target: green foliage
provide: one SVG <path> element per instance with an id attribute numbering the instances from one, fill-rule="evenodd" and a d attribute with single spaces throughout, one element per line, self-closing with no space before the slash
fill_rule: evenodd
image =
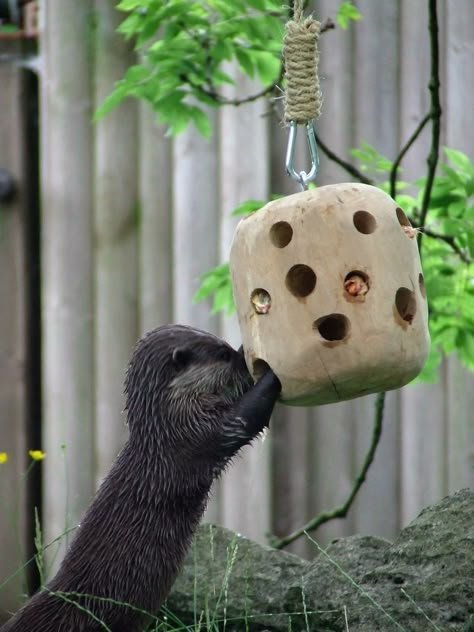
<path id="1" fill-rule="evenodd" d="M 235 310 L 235 306 L 231 281 L 230 278 L 230 269 L 228 263 L 224 263 L 204 273 L 200 278 L 201 284 L 198 290 L 194 296 L 194 301 L 198 302 L 212 296 L 213 302 L 211 313 L 215 314 L 222 310 L 229 315 Z"/>
<path id="2" fill-rule="evenodd" d="M 114 108 L 127 96 L 133 96 L 149 102 L 158 115 L 160 121 L 168 126 L 171 134 L 182 132 L 191 122 L 206 137 L 210 136 L 211 127 L 202 106 L 217 106 L 222 99 L 219 90 L 225 84 L 234 84 L 233 80 L 226 70 L 225 63 L 235 59 L 244 75 L 258 78 L 264 86 L 273 84 L 281 72 L 280 54 L 282 45 L 284 8 L 280 0 L 180 0 L 123 0 L 116 6 L 120 10 L 129 13 L 118 29 L 126 38 L 134 41 L 142 61 L 129 69 L 95 114 L 98 119 Z"/>
<path id="3" fill-rule="evenodd" d="M 16 33 L 20 31 L 19 27 L 13 24 L 0 24 L 0 33 Z"/>
<path id="4" fill-rule="evenodd" d="M 265 201 L 253 200 L 247 200 L 236 208 L 232 213 L 233 216 L 247 216 L 261 209 L 266 203 Z"/>
<path id="5" fill-rule="evenodd" d="M 440 164 L 440 174 L 435 179 L 430 204 L 426 227 L 428 234 L 423 241 L 422 251 L 425 283 L 430 305 L 430 329 L 435 353 L 441 350 L 445 353 L 457 352 L 462 362 L 470 369 L 474 369 L 474 262 L 474 180 L 474 165 L 464 153 L 446 148 L 444 152 L 450 164 Z M 419 187 L 425 187 L 425 178 L 418 182 Z M 448 241 L 436 237 L 437 234 Z"/>
<path id="6" fill-rule="evenodd" d="M 419 379 L 434 382 L 437 378 L 437 370 L 443 354 L 456 353 L 467 368 L 474 369 L 474 262 L 474 204 L 474 165 L 466 155 L 461 152 L 446 148 L 444 152 L 449 163 L 441 163 L 434 182 L 426 226 L 421 228 L 422 232 L 426 230 L 421 246 L 425 284 L 430 309 L 430 331 L 432 343 L 430 357 Z M 195 296 L 195 301 L 214 296 L 213 312 L 221 310 L 230 313 L 235 309 L 228 263 L 206 272 L 201 278 L 201 286 Z M 415 227 L 418 223 L 426 179 L 422 178 L 413 185 L 398 181 L 396 199 L 403 208 Z M 360 149 L 352 150 L 351 154 L 362 162 L 360 170 L 388 178 L 393 164 L 365 142 Z M 266 202 L 249 200 L 238 207 L 233 214 L 243 216 L 251 214 L 263 206 Z M 388 181 L 382 181 L 377 185 L 387 193 L 390 187 Z M 413 194 L 403 193 L 407 189 L 415 190 Z"/>
<path id="7" fill-rule="evenodd" d="M 342 29 L 346 30 L 348 27 L 351 21 L 359 21 L 362 17 L 357 7 L 353 5 L 351 1 L 343 1 L 339 8 L 336 16 L 336 20 L 338 24 Z"/>
<path id="8" fill-rule="evenodd" d="M 384 174 L 385 175 L 390 172 L 392 165 L 391 161 L 377 152 L 376 149 L 366 142 L 362 142 L 360 148 L 350 150 L 350 155 L 360 162 L 359 168 L 370 177 L 375 177 L 379 174 Z"/>
<path id="9" fill-rule="evenodd" d="M 284 24 L 288 9 L 280 0 L 127 0 L 120 0 L 118 9 L 128 14 L 118 29 L 126 38 L 134 41 L 141 61 L 128 70 L 98 111 L 97 116 L 102 116 L 129 95 L 148 101 L 172 134 L 181 133 L 191 122 L 206 138 L 212 133 L 205 106 L 217 107 L 225 101 L 220 91 L 223 85 L 234 83 L 225 63 L 234 60 L 246 76 L 258 78 L 264 86 L 272 85 L 281 75 L 281 50 Z M 441 353 L 456 351 L 467 366 L 474 367 L 474 330 L 473 269 L 471 261 L 474 256 L 474 168 L 468 157 L 455 150 L 445 149 L 446 163 L 440 165 L 434 181 L 426 222 L 419 228 L 426 232 L 421 243 L 426 287 L 429 300 L 432 353 L 423 377 L 435 376 Z M 212 312 L 233 312 L 234 304 L 228 264 L 223 264 L 204 274 L 194 300 L 213 299 Z M 384 190 L 390 192 L 389 179 L 393 168 L 392 161 L 381 155 L 368 143 L 350 153 L 360 164 L 360 169 Z M 420 223 L 426 179 L 414 183 L 396 182 L 396 198 L 416 227 Z M 351 1 L 344 1 L 339 6 L 336 19 L 339 26 L 345 30 L 351 22 L 362 19 L 358 9 Z M 234 211 L 234 215 L 245 215 L 257 211 L 265 202 L 249 200 Z"/>

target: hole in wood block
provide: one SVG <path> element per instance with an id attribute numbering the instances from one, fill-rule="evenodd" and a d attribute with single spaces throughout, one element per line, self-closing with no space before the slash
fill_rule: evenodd
<path id="1" fill-rule="evenodd" d="M 414 239 L 419 231 L 411 225 L 410 221 L 404 212 L 400 207 L 396 207 L 396 212 L 397 218 L 402 229 L 406 236 L 410 238 L 410 239 Z"/>
<path id="2" fill-rule="evenodd" d="M 287 246 L 290 242 L 292 238 L 293 234 L 293 230 L 291 226 L 287 221 L 281 221 L 274 224 L 271 228 L 269 233 L 270 239 L 273 245 L 279 248 L 283 248 Z"/>
<path id="3" fill-rule="evenodd" d="M 408 218 L 404 212 L 400 207 L 396 207 L 396 212 L 397 218 L 401 226 L 411 227 L 411 224 Z"/>
<path id="4" fill-rule="evenodd" d="M 347 274 L 344 280 L 344 288 L 348 298 L 355 299 L 362 301 L 369 290 L 369 279 L 367 274 L 359 270 L 354 270 Z"/>
<path id="5" fill-rule="evenodd" d="M 289 269 L 286 278 L 286 285 L 289 291 L 295 296 L 300 298 L 305 297 L 312 293 L 316 285 L 316 275 L 312 269 L 308 266 L 303 264 L 298 264 Z"/>
<path id="6" fill-rule="evenodd" d="M 421 272 L 419 275 L 419 285 L 421 294 L 423 298 L 426 298 L 426 291 L 423 274 Z"/>
<path id="7" fill-rule="evenodd" d="M 363 210 L 359 210 L 354 213 L 353 220 L 354 225 L 356 229 L 360 232 L 364 234 L 370 234 L 374 232 L 377 226 L 375 217 L 370 213 Z"/>
<path id="8" fill-rule="evenodd" d="M 264 314 L 268 313 L 271 307 L 271 296 L 264 288 L 258 288 L 252 291 L 251 297 L 251 301 L 254 311 L 258 314 Z"/>
<path id="9" fill-rule="evenodd" d="M 347 317 L 341 314 L 331 314 L 320 318 L 313 323 L 313 329 L 318 330 L 322 338 L 329 341 L 339 341 L 344 339 L 349 333 L 350 323 Z"/>
<path id="10" fill-rule="evenodd" d="M 252 365 L 253 369 L 253 374 L 256 379 L 260 379 L 270 368 L 269 364 L 265 361 L 262 359 L 258 358 L 254 360 Z"/>
<path id="11" fill-rule="evenodd" d="M 407 288 L 402 287 L 397 290 L 395 300 L 395 306 L 400 317 L 405 321 L 410 324 L 413 322 L 414 317 L 416 313 L 416 300 L 414 292 Z"/>

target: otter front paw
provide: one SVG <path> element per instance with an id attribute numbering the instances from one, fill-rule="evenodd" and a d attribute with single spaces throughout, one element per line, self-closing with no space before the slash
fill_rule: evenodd
<path id="1" fill-rule="evenodd" d="M 267 427 L 276 401 L 281 391 L 281 385 L 280 381 L 270 368 L 266 372 L 252 388 L 244 394 L 238 403 L 231 412 L 225 422 L 221 442 L 221 448 L 225 457 L 231 457 L 242 447 L 249 443 Z"/>

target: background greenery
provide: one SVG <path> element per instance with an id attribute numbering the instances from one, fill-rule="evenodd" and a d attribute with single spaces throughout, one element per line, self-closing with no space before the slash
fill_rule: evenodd
<path id="1" fill-rule="evenodd" d="M 204 106 L 235 105 L 273 95 L 279 88 L 284 89 L 284 72 L 281 59 L 284 23 L 292 14 L 279 0 L 211 0 L 207 2 L 190 2 L 186 0 L 122 0 L 116 7 L 127 14 L 119 30 L 128 39 L 132 39 L 142 62 L 130 67 L 97 112 L 98 118 L 107 113 L 126 97 L 131 96 L 148 101 L 171 134 L 178 134 L 192 123 L 207 138 L 213 132 Z M 365 143 L 351 152 L 354 163 L 347 163 L 330 152 L 331 158 L 339 161 L 355 179 L 378 186 L 395 197 L 419 232 L 418 238 L 429 304 L 432 347 L 430 357 L 420 379 L 435 381 L 442 355 L 456 352 L 466 367 L 474 369 L 474 165 L 466 155 L 454 149 L 444 148 L 443 161 L 439 164 L 439 131 L 433 143 L 427 166 L 427 175 L 416 182 L 399 181 L 400 163 L 425 126 L 431 123 L 435 135 L 441 113 L 437 91 L 439 83 L 436 55 L 437 42 L 432 42 L 431 109 L 397 157 L 390 159 L 379 154 L 375 148 Z M 196 301 L 213 296 L 213 312 L 233 312 L 234 306 L 228 263 L 224 263 L 203 273 Z M 235 60 L 243 74 L 261 80 L 261 92 L 234 100 L 225 99 L 220 90 L 223 84 L 232 84 L 233 80 L 226 71 L 225 63 Z M 341 2 L 337 12 L 337 26 L 346 30 L 350 22 L 363 18 L 352 2 Z M 268 200 L 250 200 L 234 210 L 234 215 L 244 215 L 257 211 Z M 277 101 L 272 100 L 274 115 L 279 116 Z M 322 30 L 334 28 L 334 23 L 324 24 Z"/>

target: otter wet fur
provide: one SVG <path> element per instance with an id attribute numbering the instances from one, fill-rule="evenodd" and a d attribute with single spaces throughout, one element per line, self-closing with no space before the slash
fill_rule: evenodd
<path id="1" fill-rule="evenodd" d="M 204 512 L 212 483 L 242 446 L 250 443 L 268 425 L 270 416 L 281 389 L 280 382 L 270 369 L 255 385 L 246 367 L 243 355 L 214 335 L 185 326 L 167 325 L 149 332 L 137 344 L 127 370 L 125 386 L 129 439 L 102 484 L 76 533 L 56 576 L 28 602 L 1 628 L 3 632 L 136 632 L 146 629 L 147 618 L 140 611 L 157 614 L 179 571 L 195 530 Z"/>

